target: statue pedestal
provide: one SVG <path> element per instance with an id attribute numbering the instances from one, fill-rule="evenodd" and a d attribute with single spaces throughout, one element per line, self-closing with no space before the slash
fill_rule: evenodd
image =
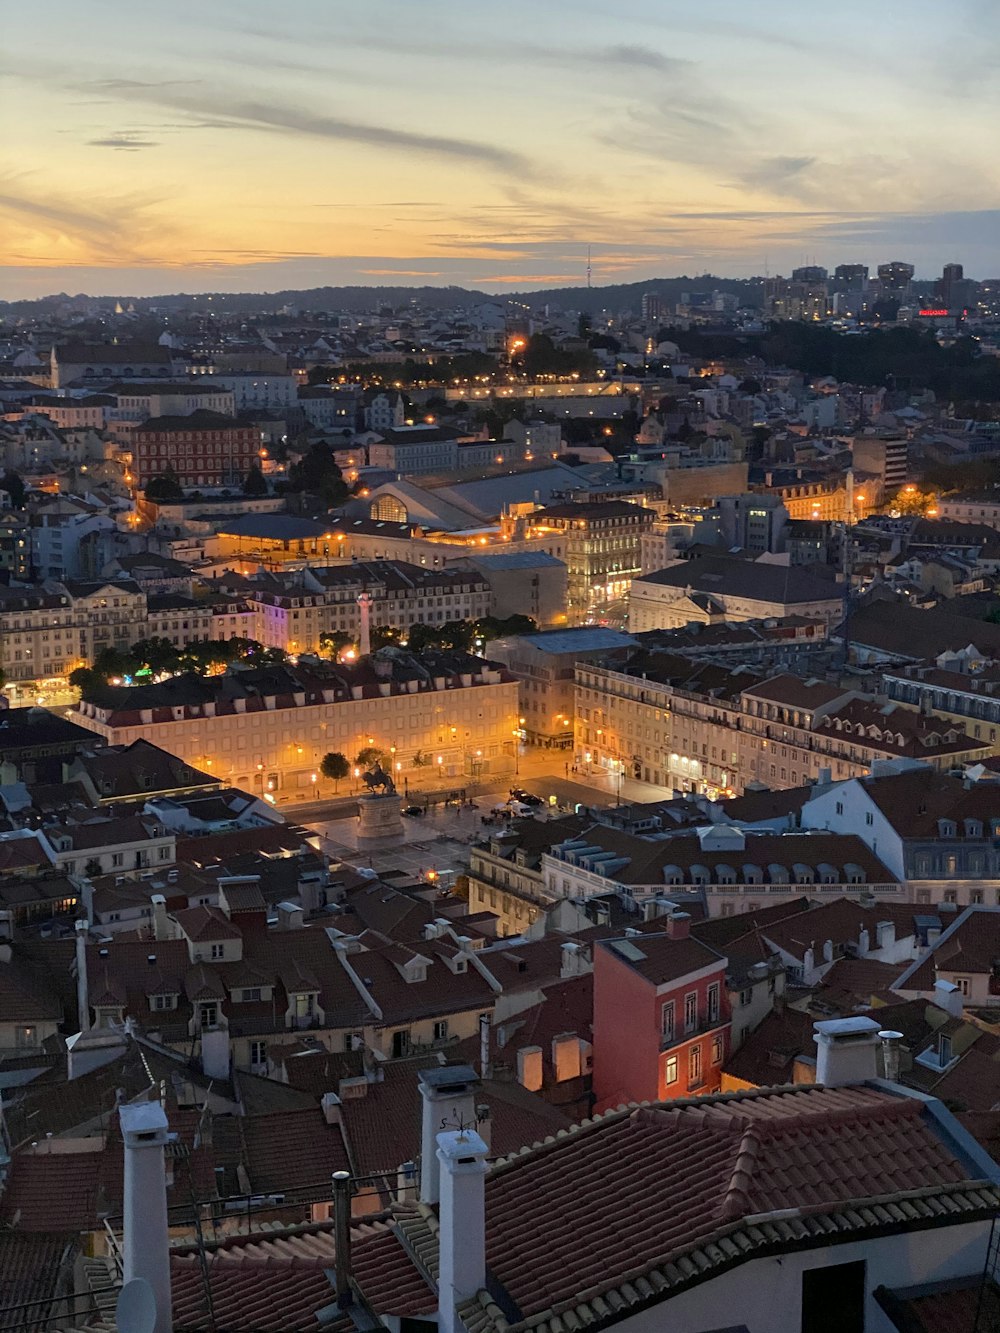
<path id="1" fill-rule="evenodd" d="M 357 843 L 359 850 L 371 850 L 400 844 L 403 840 L 404 831 L 401 813 L 401 801 L 398 794 L 371 794 L 362 795 L 358 800 L 359 816 Z"/>

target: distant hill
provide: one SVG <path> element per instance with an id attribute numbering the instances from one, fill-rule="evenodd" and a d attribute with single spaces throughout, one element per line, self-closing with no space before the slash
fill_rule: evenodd
<path id="1" fill-rule="evenodd" d="M 359 313 L 385 308 L 401 315 L 410 305 L 423 309 L 450 310 L 486 302 L 502 304 L 519 300 L 536 311 L 547 305 L 584 313 L 639 311 L 643 294 L 654 291 L 673 304 L 686 292 L 730 291 L 751 307 L 761 305 L 763 278 L 731 279 L 707 274 L 693 277 L 661 278 L 591 287 L 578 286 L 509 293 L 490 293 L 458 287 L 410 287 L 332 286 L 267 293 L 181 293 L 151 297 L 134 297 L 125 292 L 98 296 L 57 294 L 31 301 L 0 302 L 0 315 L 9 318 L 46 315 L 75 305 L 84 310 L 118 301 L 134 304 L 136 311 L 190 311 L 193 307 L 208 308 L 220 315 L 245 315 L 259 317 L 291 306 L 302 312 L 336 311 Z"/>

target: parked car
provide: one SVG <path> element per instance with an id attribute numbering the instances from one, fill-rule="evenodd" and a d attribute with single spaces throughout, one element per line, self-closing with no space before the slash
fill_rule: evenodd
<path id="1" fill-rule="evenodd" d="M 407 807 L 403 808 L 402 813 L 404 816 L 415 817 L 422 817 L 426 811 L 421 807 L 416 805 L 412 805 Z"/>
<path id="2" fill-rule="evenodd" d="M 537 807 L 545 804 L 543 799 L 523 789 L 515 789 L 510 792 L 511 798 L 524 804 L 533 807 Z"/>

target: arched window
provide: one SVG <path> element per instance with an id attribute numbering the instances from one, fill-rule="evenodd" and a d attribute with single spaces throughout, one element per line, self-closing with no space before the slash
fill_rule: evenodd
<path id="1" fill-rule="evenodd" d="M 371 518 L 377 521 L 400 523 L 406 523 L 408 517 L 406 507 L 397 497 L 390 494 L 386 494 L 377 498 L 370 507 Z"/>

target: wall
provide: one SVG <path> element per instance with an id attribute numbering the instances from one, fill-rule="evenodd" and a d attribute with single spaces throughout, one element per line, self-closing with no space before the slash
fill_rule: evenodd
<path id="1" fill-rule="evenodd" d="M 593 1086 L 598 1111 L 629 1100 L 658 1099 L 659 1029 L 654 987 L 605 947 L 595 946 L 594 954 Z"/>
<path id="2" fill-rule="evenodd" d="M 513 772 L 513 732 L 519 723 L 517 683 L 513 681 L 469 687 L 226 715 L 158 723 L 136 723 L 114 727 L 76 709 L 71 719 L 118 745 L 142 738 L 244 790 L 302 799 L 319 782 L 318 771 L 321 758 L 330 751 L 341 751 L 351 760 L 368 744 L 368 736 L 386 749 L 395 744 L 403 773 L 422 774 L 425 782 L 432 778 L 428 768 L 412 769 L 412 759 L 417 750 L 435 759 L 435 772 L 449 781 L 471 777 L 470 762 L 480 748 L 483 777 Z"/>
<path id="3" fill-rule="evenodd" d="M 838 833 L 853 833 L 860 837 L 894 874 L 901 878 L 905 874 L 903 841 L 858 780 L 851 780 L 810 799 L 802 808 L 800 819 L 802 829 L 823 829 Z"/>
<path id="4" fill-rule="evenodd" d="M 980 1273 L 986 1258 L 988 1223 L 970 1223 L 872 1240 L 828 1246 L 750 1262 L 616 1325 L 618 1333 L 664 1333 L 667 1328 L 690 1333 L 712 1333 L 731 1326 L 735 1317 L 751 1333 L 794 1333 L 801 1325 L 801 1276 L 806 1270 L 864 1260 L 868 1263 L 865 1333 L 897 1333 L 895 1326 L 870 1294 L 881 1285 L 898 1288 Z"/>

